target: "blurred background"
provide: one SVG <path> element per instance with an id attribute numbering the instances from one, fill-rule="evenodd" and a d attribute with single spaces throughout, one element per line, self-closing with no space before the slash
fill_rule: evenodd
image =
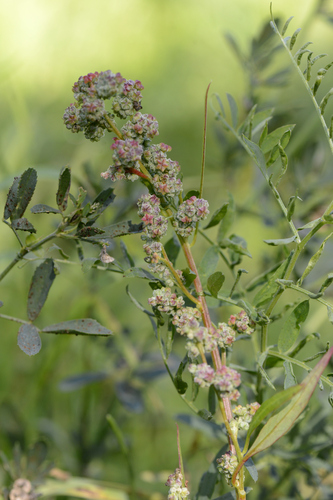
<path id="1" fill-rule="evenodd" d="M 318 187 L 316 200 L 300 213 L 300 223 L 319 208 L 332 179 L 327 145 L 310 100 L 293 70 L 268 84 L 265 79 L 291 66 L 285 53 L 260 66 L 264 41 L 272 42 L 268 28 L 270 0 L 205 0 L 121 0 L 60 0 L 53 2 L 38 0 L 0 2 L 0 109 L 0 201 L 2 207 L 14 176 L 33 166 L 38 171 L 39 182 L 32 202 L 54 205 L 59 173 L 62 166 L 70 165 L 74 179 L 74 194 L 78 186 L 104 188 L 99 174 L 109 166 L 111 137 L 107 136 L 97 143 L 88 142 L 81 134 L 71 134 L 62 123 L 63 110 L 73 101 L 71 87 L 80 75 L 110 69 L 129 79 L 140 79 L 144 86 L 143 112 L 153 114 L 160 123 L 159 141 L 172 145 L 171 157 L 182 165 L 185 190 L 198 188 L 201 163 L 205 90 L 211 81 L 210 95 L 219 94 L 224 102 L 226 91 L 235 96 L 241 119 L 254 103 L 279 108 L 276 124 L 297 123 L 290 149 L 296 159 L 291 166 L 291 176 L 285 186 L 286 197 L 293 195 L 298 184 Z M 49 444 L 49 458 L 58 466 L 73 474 L 126 484 L 128 480 L 126 465 L 117 440 L 104 417 L 109 411 L 119 423 L 130 448 L 140 486 L 147 491 L 165 491 L 163 471 L 170 471 L 178 465 L 174 414 L 188 412 L 165 376 L 158 376 L 162 369 L 150 324 L 129 300 L 124 288 L 130 282 L 130 290 L 144 305 L 150 292 L 142 283 L 115 277 L 112 273 L 82 272 L 80 266 L 60 265 L 61 270 L 38 322 L 40 326 L 74 318 L 93 317 L 115 332 L 114 340 L 54 337 L 43 339 L 43 350 L 35 357 L 28 358 L 16 345 L 17 324 L 0 320 L 0 447 L 9 457 L 16 441 L 25 449 L 41 437 Z M 209 106 L 205 196 L 211 202 L 211 213 L 226 200 L 231 190 L 240 209 L 235 231 L 247 240 L 255 264 L 244 262 L 250 269 L 248 282 L 270 257 L 262 239 L 285 236 L 280 224 L 270 218 L 270 207 L 265 221 L 259 216 L 262 206 L 253 206 L 260 180 L 255 167 L 217 123 Z M 313 40 L 315 53 L 333 54 L 333 11 L 330 3 L 316 0 L 274 0 L 273 15 L 282 20 L 294 15 L 292 29 L 302 27 L 299 44 Z M 213 436 L 182 424 L 183 448 L 194 492 L 201 471 L 205 470 L 217 450 Z M 0 298 L 4 303 L 2 313 L 26 319 L 26 299 L 34 265 L 17 266 L 0 284 Z M 0 271 L 11 261 L 18 249 L 17 242 L 8 227 L 0 227 Z M 312 322 L 307 333 L 320 330 L 326 339 L 328 325 L 322 310 L 314 307 Z M 139 194 L 136 186 L 116 185 L 116 195 L 133 206 Z M 52 231 L 52 216 L 31 216 L 39 235 Z M 130 252 L 142 265 L 143 256 L 139 237 L 124 238 Z M 332 247 L 327 245 L 320 275 L 328 271 Z M 96 383 L 86 384 L 81 375 L 95 373 Z M 245 349 L 238 361 L 247 362 Z M 72 257 L 73 249 L 69 246 L 64 248 Z M 112 220 L 105 214 L 105 226 Z M 303 189 L 305 199 L 311 190 Z M 184 352 L 180 344 L 179 357 Z M 148 375 L 142 374 L 146 366 Z"/>

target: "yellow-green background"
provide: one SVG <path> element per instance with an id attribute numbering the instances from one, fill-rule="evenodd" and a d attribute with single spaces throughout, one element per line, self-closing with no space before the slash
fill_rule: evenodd
<path id="1" fill-rule="evenodd" d="M 204 95 L 208 83 L 212 81 L 211 92 L 232 93 L 241 107 L 246 88 L 246 80 L 242 69 L 224 38 L 226 32 L 231 32 L 246 53 L 251 39 L 269 19 L 269 0 L 95 0 L 58 0 L 53 2 L 40 0 L 2 0 L 0 8 L 0 199 L 2 206 L 13 177 L 28 167 L 36 167 L 41 181 L 33 201 L 54 205 L 57 177 L 62 166 L 68 163 L 79 178 L 83 161 L 90 161 L 97 177 L 110 163 L 110 136 L 97 143 L 91 143 L 65 129 L 62 122 L 63 111 L 73 101 L 71 87 L 81 74 L 110 69 L 128 78 L 141 80 L 144 86 L 143 112 L 151 113 L 160 121 L 160 141 L 173 145 L 172 158 L 179 161 L 186 176 L 184 183 L 188 189 L 197 187 L 201 161 Z M 126 481 L 126 472 L 109 457 L 109 464 L 96 460 L 89 470 L 80 470 L 78 459 L 65 434 L 77 430 L 82 400 L 79 393 L 59 393 L 58 382 L 65 377 L 87 370 L 115 369 L 109 364 L 107 352 L 83 338 L 43 338 L 43 349 L 37 357 L 29 358 L 16 347 L 17 325 L 0 320 L 0 379 L 0 445 L 9 455 L 11 445 L 18 436 L 26 446 L 41 435 L 47 435 L 51 442 L 51 453 L 58 465 L 76 473 L 89 473 L 103 479 Z M 120 335 L 121 325 L 136 331 L 140 347 L 140 331 L 145 339 L 150 323 L 134 309 L 125 293 L 125 281 L 83 275 L 78 267 L 62 269 L 39 320 L 40 325 L 88 315 L 92 304 L 98 319 Z M 176 466 L 177 458 L 174 427 L 172 421 L 173 412 L 185 410 L 165 379 L 158 383 L 150 397 L 151 413 L 135 417 L 133 444 L 137 471 L 148 469 L 154 472 Z M 312 20 L 318 1 L 277 1 L 273 5 L 275 17 L 286 18 L 294 14 L 293 29 L 303 25 L 307 38 L 315 42 L 316 53 L 329 52 L 333 39 L 332 27 L 319 16 Z M 0 298 L 4 303 L 3 313 L 25 318 L 25 303 L 32 267 L 28 265 L 10 273 L 0 285 Z M 211 112 L 208 123 L 207 191 L 214 209 L 227 198 L 227 190 L 223 183 L 221 155 L 215 136 Z M 94 434 L 94 412 L 108 411 L 108 385 L 88 395 L 90 433 Z M 18 246 L 8 228 L 0 227 L 0 264 L 2 269 L 12 259 Z M 248 181 L 253 173 L 240 174 L 239 191 L 246 193 Z M 140 260 L 140 241 L 138 237 L 134 243 L 125 241 Z M 243 236 L 249 238 L 257 228 L 246 224 L 242 228 Z M 207 461 L 213 457 L 207 445 L 198 438 Z M 260 243 L 251 250 L 254 257 L 262 254 L 264 246 Z M 318 312 L 312 328 L 320 327 L 322 313 Z M 131 283 L 131 287 L 139 298 L 141 284 Z M 274 237 L 274 229 L 268 229 L 260 238 Z M 134 425 L 127 415 L 128 432 Z M 32 221 L 38 225 L 40 220 L 36 215 Z M 45 232 L 50 227 L 45 223 L 41 227 Z M 142 301 L 148 293 L 145 288 Z"/>

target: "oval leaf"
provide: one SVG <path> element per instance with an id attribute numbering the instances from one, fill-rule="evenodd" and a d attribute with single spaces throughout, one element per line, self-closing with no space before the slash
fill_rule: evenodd
<path id="1" fill-rule="evenodd" d="M 223 284 L 225 280 L 225 277 L 223 273 L 219 271 L 217 271 L 208 277 L 207 283 L 207 287 L 209 291 L 212 295 L 213 297 L 217 298 L 217 295 Z"/>
<path id="2" fill-rule="evenodd" d="M 228 208 L 229 202 L 225 202 L 218 210 L 214 212 L 213 217 L 212 215 L 210 222 L 203 228 L 205 229 L 213 227 L 217 225 L 225 216 L 227 212 Z"/>
<path id="3" fill-rule="evenodd" d="M 288 406 L 272 417 L 268 421 L 262 429 L 248 452 L 244 458 L 244 462 L 249 458 L 258 453 L 266 449 L 287 433 L 295 423 L 299 416 L 305 408 L 319 380 L 333 353 L 333 346 L 323 357 L 300 385 L 301 389 L 297 395 L 292 400 Z"/>
<path id="4" fill-rule="evenodd" d="M 16 206 L 11 215 L 11 219 L 20 219 L 23 215 L 33 195 L 37 182 L 37 173 L 35 169 L 29 168 L 21 175 L 18 186 L 17 193 L 17 197 Z"/>
<path id="5" fill-rule="evenodd" d="M 300 326 L 306 319 L 308 315 L 309 309 L 309 300 L 305 300 L 296 306 L 296 307 L 289 316 L 284 323 L 278 339 L 278 347 L 280 352 L 285 352 L 289 350 L 297 339 L 300 330 Z"/>
<path id="6" fill-rule="evenodd" d="M 88 319 L 81 319 L 73 320 L 62 322 L 45 327 L 42 331 L 44 333 L 67 334 L 86 335 L 90 335 L 107 336 L 112 335 L 112 332 L 108 329 L 99 324 L 98 322 L 92 319 L 86 318 Z"/>
<path id="7" fill-rule="evenodd" d="M 20 178 L 21 177 L 15 177 L 12 185 L 8 193 L 5 205 L 4 214 L 4 218 L 5 220 L 9 218 L 11 218 L 11 216 L 16 206 L 17 202 L 17 195 Z"/>
<path id="8" fill-rule="evenodd" d="M 33 226 L 27 219 L 23 217 L 24 218 L 20 218 L 12 220 L 11 227 L 16 230 L 28 231 L 31 233 L 36 233 L 36 229 Z"/>
<path id="9" fill-rule="evenodd" d="M 59 213 L 57 214 L 61 213 L 60 210 L 57 209 L 44 204 L 36 204 L 38 205 L 34 205 L 30 210 L 31 212 L 35 214 L 44 213 L 55 213 L 53 214 Z"/>
<path id="10" fill-rule="evenodd" d="M 35 320 L 38 316 L 45 302 L 49 292 L 51 286 L 55 278 L 54 265 L 53 259 L 48 258 L 37 267 L 33 276 L 29 291 L 27 309 L 28 307 L 28 316 L 31 321 Z"/>
<path id="11" fill-rule="evenodd" d="M 131 220 L 129 220 L 101 228 L 104 231 L 103 234 L 98 234 L 94 236 L 83 238 L 87 241 L 94 243 L 109 243 L 113 238 L 130 234 L 141 233 L 144 229 L 144 224 L 142 223 L 136 224 L 132 224 Z"/>
<path id="12" fill-rule="evenodd" d="M 41 341 L 38 329 L 34 325 L 28 324 L 23 324 L 20 328 L 18 334 L 17 341 L 18 345 L 23 352 L 30 356 L 36 354 L 40 351 L 41 347 Z"/>
<path id="13" fill-rule="evenodd" d="M 59 208 L 62 212 L 66 210 L 67 206 L 68 198 L 71 182 L 71 171 L 69 167 L 63 167 L 63 168 L 60 173 L 58 188 L 58 190 L 56 194 L 56 201 Z"/>

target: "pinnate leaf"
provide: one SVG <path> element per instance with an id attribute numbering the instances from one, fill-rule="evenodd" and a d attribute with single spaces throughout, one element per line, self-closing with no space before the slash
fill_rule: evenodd
<path id="1" fill-rule="evenodd" d="M 17 341 L 18 345 L 23 352 L 30 356 L 36 354 L 40 351 L 41 347 L 41 341 L 38 329 L 34 325 L 30 324 L 23 324 L 20 328 L 18 334 Z"/>
<path id="2" fill-rule="evenodd" d="M 29 320 L 33 321 L 37 318 L 45 302 L 49 292 L 51 286 L 55 278 L 54 263 L 52 258 L 47 258 L 37 267 L 34 273 L 31 283 L 28 295 L 28 302 L 27 307 Z"/>

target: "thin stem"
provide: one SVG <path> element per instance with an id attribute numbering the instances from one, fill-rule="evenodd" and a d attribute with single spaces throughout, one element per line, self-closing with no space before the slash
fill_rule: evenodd
<path id="1" fill-rule="evenodd" d="M 17 318 L 10 316 L 2 314 L 0 314 L 0 318 L 12 321 L 17 322 L 21 324 L 31 324 L 31 322 L 23 320 L 19 318 Z"/>

